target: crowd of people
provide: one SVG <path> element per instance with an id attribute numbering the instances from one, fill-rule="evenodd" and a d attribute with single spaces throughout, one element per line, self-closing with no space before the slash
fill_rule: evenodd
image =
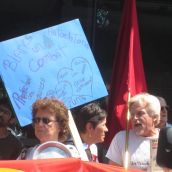
<path id="1" fill-rule="evenodd" d="M 14 134 L 11 126 L 15 123 L 14 116 L 11 109 L 9 101 L 6 97 L 0 100 L 0 160 L 9 160 L 34 159 L 34 152 L 43 144 L 51 142 L 57 142 L 64 146 L 70 153 L 71 157 L 78 158 L 82 157 L 76 148 L 70 134 L 68 110 L 64 103 L 55 98 L 48 98 L 46 97 L 35 101 L 32 106 L 32 125 L 35 137 L 37 141 L 34 145 L 29 147 L 22 143 L 22 139 Z M 150 167 L 150 141 L 153 139 L 159 139 L 159 132 L 165 128 L 171 128 L 172 125 L 168 123 L 168 106 L 166 101 L 163 97 L 157 96 L 147 93 L 140 93 L 131 97 L 129 104 L 129 110 L 131 117 L 132 129 L 129 130 L 128 145 L 129 158 L 128 159 L 128 168 L 139 169 L 147 172 Z M 72 112 L 83 146 L 89 161 L 99 162 L 97 144 L 103 143 L 105 139 L 105 134 L 108 130 L 106 123 L 107 114 L 106 110 L 101 107 L 99 103 L 95 102 L 92 102 L 73 109 Z M 126 131 L 124 130 L 119 132 L 114 136 L 105 156 L 108 160 L 109 165 L 124 166 L 126 146 Z M 49 158 L 49 157 L 44 154 L 43 158 Z M 54 158 L 59 155 L 54 154 Z"/>

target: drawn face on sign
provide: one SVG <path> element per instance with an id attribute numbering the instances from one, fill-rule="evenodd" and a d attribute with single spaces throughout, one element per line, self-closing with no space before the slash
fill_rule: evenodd
<path id="1" fill-rule="evenodd" d="M 57 76 L 58 85 L 57 85 L 56 89 L 56 93 L 57 97 L 63 100 L 67 103 L 68 107 L 72 107 L 77 105 L 78 103 L 82 103 L 88 99 L 89 98 L 93 96 L 92 88 L 93 80 L 93 75 L 90 64 L 89 63 L 85 58 L 81 57 L 77 57 L 72 60 L 70 68 L 62 68 L 59 72 Z M 69 79 L 72 78 L 72 80 Z"/>

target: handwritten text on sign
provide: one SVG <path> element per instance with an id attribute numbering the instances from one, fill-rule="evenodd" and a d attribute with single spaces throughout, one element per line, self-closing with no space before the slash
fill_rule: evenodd
<path id="1" fill-rule="evenodd" d="M 6 88 L 15 111 L 21 125 L 22 126 L 29 124 L 32 118 L 31 113 L 31 104 L 37 99 L 48 96 L 56 97 L 64 102 L 69 109 L 99 98 L 108 95 L 99 71 L 81 26 L 79 20 L 73 20 L 68 22 L 19 37 L 5 41 L 0 43 L 1 56 L 0 61 L 2 67 L 0 71 Z"/>

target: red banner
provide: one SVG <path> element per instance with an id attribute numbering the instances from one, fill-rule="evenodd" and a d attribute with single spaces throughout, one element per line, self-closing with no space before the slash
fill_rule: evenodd
<path id="1" fill-rule="evenodd" d="M 115 58 L 115 62 L 113 67 L 112 82 L 111 80 L 109 99 L 109 114 L 107 120 L 107 124 L 109 131 L 106 138 L 106 144 L 109 145 L 112 139 L 117 132 L 121 130 L 126 128 L 126 116 L 128 96 L 129 90 L 132 96 L 136 94 L 147 90 L 145 78 L 141 52 L 139 35 L 137 17 L 136 4 L 135 0 L 125 0 L 124 5 L 121 22 L 116 50 Z"/>
<path id="2" fill-rule="evenodd" d="M 90 162 L 83 161 L 79 159 L 73 158 L 66 158 L 64 159 L 57 159 L 37 160 L 16 160 L 4 161 L 0 161 L 0 172 L 7 172 L 7 171 L 4 170 L 9 170 L 8 172 L 12 172 L 16 171 L 14 169 L 26 172 L 71 172 L 125 172 L 142 172 L 139 170 L 125 170 L 124 168 L 100 163 Z M 4 168 L 8 168 L 9 169 L 4 169 Z"/>

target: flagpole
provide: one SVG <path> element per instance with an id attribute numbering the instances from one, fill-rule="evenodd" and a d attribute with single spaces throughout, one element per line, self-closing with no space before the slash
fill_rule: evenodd
<path id="1" fill-rule="evenodd" d="M 129 126 L 130 116 L 129 107 L 129 103 L 131 95 L 130 93 L 130 89 L 129 87 L 128 95 L 127 106 L 126 121 L 126 130 L 125 145 L 125 152 L 124 163 L 124 167 L 127 171 L 128 168 L 129 156 L 128 148 L 129 142 Z"/>

